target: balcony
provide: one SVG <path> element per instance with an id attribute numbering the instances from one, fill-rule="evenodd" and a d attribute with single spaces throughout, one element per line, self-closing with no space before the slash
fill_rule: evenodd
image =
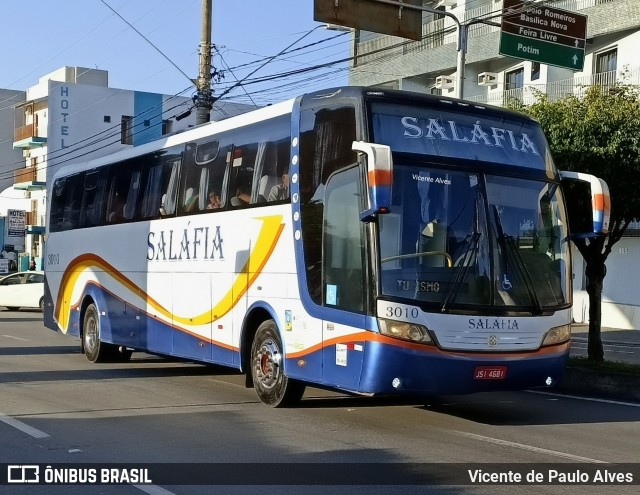
<path id="1" fill-rule="evenodd" d="M 45 146 L 47 142 L 47 138 L 45 137 L 38 136 L 37 126 L 34 123 L 15 128 L 14 133 L 14 138 L 13 149 L 28 149 Z"/>
<path id="2" fill-rule="evenodd" d="M 46 183 L 37 180 L 37 171 L 35 166 L 30 166 L 32 167 L 22 168 L 14 171 L 14 183 L 13 188 L 19 190 L 25 190 L 29 191 L 36 190 L 42 190 L 46 188 Z"/>
<path id="3" fill-rule="evenodd" d="M 486 94 L 466 97 L 467 100 L 498 106 L 504 106 L 515 99 L 525 105 L 530 105 L 538 101 L 538 93 L 546 94 L 549 101 L 555 101 L 570 96 L 582 97 L 588 88 L 594 86 L 599 88 L 603 91 L 611 91 L 617 84 L 640 85 L 640 67 L 627 67 L 617 71 L 612 71 L 577 77 L 569 79 L 551 82 L 544 84 L 525 84 L 523 87 L 501 91 L 490 91 Z"/>

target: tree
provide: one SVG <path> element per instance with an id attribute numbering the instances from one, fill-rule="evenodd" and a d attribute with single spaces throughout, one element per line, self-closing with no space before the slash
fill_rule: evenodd
<path id="1" fill-rule="evenodd" d="M 612 87 L 590 86 L 582 97 L 570 95 L 553 102 L 547 95 L 537 92 L 535 103 L 528 106 L 517 105 L 517 109 L 528 113 L 540 122 L 546 135 L 558 169 L 588 173 L 604 179 L 609 186 L 612 204 L 609 235 L 588 239 L 574 239 L 574 243 L 586 261 L 587 292 L 589 296 L 589 324 L 588 357 L 602 362 L 604 354 L 601 338 L 601 298 L 606 269 L 605 262 L 614 244 L 620 240 L 630 222 L 640 218 L 640 90 L 634 86 L 618 84 Z"/>

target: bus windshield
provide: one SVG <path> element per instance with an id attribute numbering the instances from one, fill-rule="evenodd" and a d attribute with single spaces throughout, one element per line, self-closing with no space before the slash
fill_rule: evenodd
<path id="1" fill-rule="evenodd" d="M 380 260 L 382 295 L 405 298 L 439 305 L 443 311 L 462 306 L 491 306 L 524 310 L 539 314 L 543 309 L 563 307 L 569 302 L 568 241 L 563 206 L 555 183 L 394 163 L 394 187 L 391 213 L 379 217 Z"/>

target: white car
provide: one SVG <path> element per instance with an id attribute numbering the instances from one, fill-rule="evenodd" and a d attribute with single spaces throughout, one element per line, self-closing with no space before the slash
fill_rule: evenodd
<path id="1" fill-rule="evenodd" d="M 0 305 L 10 310 L 15 310 L 19 308 L 35 308 L 44 309 L 44 273 L 40 271 L 25 271 L 11 274 L 0 278 Z"/>

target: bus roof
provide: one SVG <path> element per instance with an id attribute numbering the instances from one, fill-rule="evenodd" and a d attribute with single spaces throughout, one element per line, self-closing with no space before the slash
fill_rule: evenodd
<path id="1" fill-rule="evenodd" d="M 78 172 L 99 167 L 113 162 L 125 160 L 138 156 L 150 153 L 168 147 L 185 143 L 217 133 L 244 126 L 250 123 L 258 122 L 286 114 L 291 112 L 295 99 L 289 100 L 215 122 L 210 122 L 166 136 L 160 139 L 134 147 L 122 150 L 93 159 L 82 161 L 75 161 L 67 165 L 62 166 L 53 174 L 52 181 L 61 176 L 71 175 Z"/>
<path id="2" fill-rule="evenodd" d="M 169 135 L 155 141 L 90 160 L 78 161 L 60 167 L 53 175 L 52 181 L 61 176 L 71 175 L 80 171 L 99 167 L 115 161 L 124 160 L 156 151 L 168 147 L 181 144 L 217 133 L 286 114 L 292 111 L 296 99 L 289 100 L 242 114 L 220 121 L 207 123 Z M 393 98 L 410 102 L 430 102 L 439 106 L 444 104 L 457 105 L 468 108 L 473 111 L 487 111 L 497 116 L 503 115 L 530 121 L 536 120 L 525 114 L 499 107 L 438 95 L 433 95 L 401 90 L 355 86 L 329 88 L 309 93 L 302 96 L 303 105 L 313 105 L 313 101 L 341 100 L 369 98 Z"/>

